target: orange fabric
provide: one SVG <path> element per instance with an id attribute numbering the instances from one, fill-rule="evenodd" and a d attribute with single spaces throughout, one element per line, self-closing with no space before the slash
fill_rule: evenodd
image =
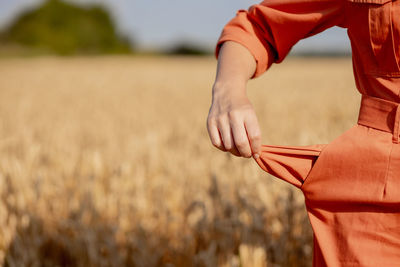
<path id="1" fill-rule="evenodd" d="M 252 6 L 247 10 L 239 10 L 234 18 L 224 27 L 215 49 L 215 54 L 217 58 L 220 46 L 226 40 L 236 41 L 247 47 L 257 61 L 257 67 L 253 78 L 262 74 L 274 63 L 281 62 L 298 40 L 318 33 L 332 26 L 346 27 L 352 47 L 354 74 L 358 91 L 362 94 L 358 122 L 352 127 L 328 144 L 322 144 L 306 146 L 283 146 L 263 145 L 260 157 L 256 161 L 263 170 L 297 187 L 304 193 L 306 206 L 314 234 L 314 243 L 313 266 L 361 266 L 365 267 L 386 266 L 400 266 L 400 67 L 400 1 L 382 0 L 268 0 Z"/>

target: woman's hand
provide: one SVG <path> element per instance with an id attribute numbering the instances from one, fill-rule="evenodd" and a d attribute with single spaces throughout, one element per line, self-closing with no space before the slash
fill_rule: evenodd
<path id="1" fill-rule="evenodd" d="M 222 86 L 214 83 L 212 101 L 207 120 L 207 128 L 212 144 L 219 149 L 223 151 L 228 151 L 234 155 L 248 158 L 252 156 L 255 158 L 259 158 L 261 147 L 261 133 L 256 115 L 252 105 L 244 92 L 245 84 L 238 85 L 237 83 L 234 85 L 226 85 Z M 238 86 L 243 88 L 233 88 Z"/>
<path id="2" fill-rule="evenodd" d="M 256 68 L 256 63 L 255 59 L 248 49 L 241 44 L 231 41 L 225 41 L 220 48 L 218 58 L 218 62 L 216 79 L 212 91 L 212 101 L 207 120 L 207 128 L 212 144 L 219 149 L 223 151 L 228 151 L 236 156 L 251 157 L 258 158 L 261 150 L 261 135 L 256 115 L 252 106 L 246 95 L 246 83 L 254 75 Z"/>

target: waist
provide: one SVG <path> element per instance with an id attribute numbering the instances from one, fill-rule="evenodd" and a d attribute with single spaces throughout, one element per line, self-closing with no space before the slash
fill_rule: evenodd
<path id="1" fill-rule="evenodd" d="M 362 95 L 360 108 L 359 112 L 358 123 L 359 124 L 374 128 L 380 130 L 392 133 L 393 135 L 393 140 L 395 143 L 399 143 L 400 107 L 400 103 L 390 101 L 366 95 Z"/>

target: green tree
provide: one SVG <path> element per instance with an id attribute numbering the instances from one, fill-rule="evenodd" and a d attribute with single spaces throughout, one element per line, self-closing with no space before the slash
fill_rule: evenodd
<path id="1" fill-rule="evenodd" d="M 80 54 L 123 53 L 131 52 L 131 48 L 129 40 L 118 35 L 112 20 L 110 16 L 106 10 L 99 6 L 90 6 L 84 7 L 78 6 L 59 0 L 48 0 L 39 7 L 24 13 L 3 33 L 2 40 L 8 43 L 16 43 L 26 47 L 32 48 L 47 52 L 55 53 L 63 55 Z"/>

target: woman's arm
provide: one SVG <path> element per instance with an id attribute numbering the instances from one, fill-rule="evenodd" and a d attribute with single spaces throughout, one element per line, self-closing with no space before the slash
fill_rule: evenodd
<path id="1" fill-rule="evenodd" d="M 255 59 L 248 49 L 237 42 L 231 41 L 227 41 L 222 44 L 219 52 L 216 78 L 212 91 L 212 103 L 209 112 L 207 122 L 207 128 L 212 144 L 219 149 L 223 151 L 228 151 L 236 156 L 251 157 L 252 155 L 256 158 L 259 156 L 261 147 L 261 133 L 259 128 L 258 121 L 253 108 L 246 94 L 246 87 L 247 81 L 253 77 L 256 67 L 256 63 Z"/>
<path id="2" fill-rule="evenodd" d="M 208 131 L 212 143 L 221 150 L 230 152 L 235 155 L 247 157 L 260 155 L 261 146 L 261 135 L 256 116 L 253 108 L 246 95 L 246 84 L 249 79 L 258 77 L 262 74 L 274 63 L 282 62 L 292 48 L 299 40 L 319 33 L 330 27 L 337 26 L 346 27 L 345 8 L 346 0 L 265 0 L 258 4 L 252 5 L 246 10 L 238 10 L 235 17 L 225 25 L 216 46 L 215 55 L 218 59 L 217 77 L 213 87 L 213 98 L 207 121 Z"/>

